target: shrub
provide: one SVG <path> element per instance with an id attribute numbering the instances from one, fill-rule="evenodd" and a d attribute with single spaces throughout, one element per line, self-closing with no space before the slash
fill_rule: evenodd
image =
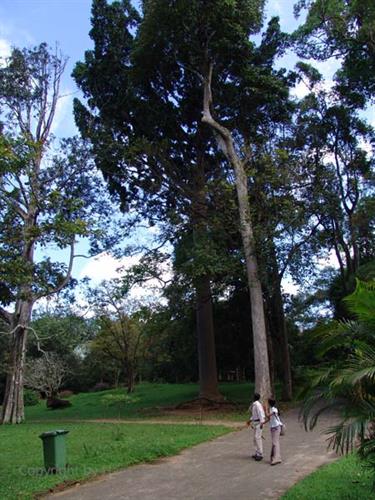
<path id="1" fill-rule="evenodd" d="M 24 392 L 24 405 L 27 406 L 34 406 L 38 404 L 39 402 L 39 395 L 34 391 L 30 389 L 25 389 Z"/>

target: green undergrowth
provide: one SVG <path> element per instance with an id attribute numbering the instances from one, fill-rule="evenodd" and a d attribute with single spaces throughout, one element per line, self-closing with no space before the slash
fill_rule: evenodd
<path id="1" fill-rule="evenodd" d="M 366 464 L 358 459 L 356 455 L 350 455 L 328 465 L 323 466 L 299 482 L 280 498 L 283 500 L 368 500 L 375 497 L 375 492 L 372 488 L 373 482 L 373 474 Z"/>
<path id="2" fill-rule="evenodd" d="M 154 460 L 158 458 L 173 455 L 183 449 L 225 434 L 229 429 L 219 426 L 183 425 L 144 425 L 135 423 L 127 424 L 68 423 L 60 422 L 58 428 L 70 431 L 66 438 L 68 467 L 63 473 L 47 475 L 43 467 L 42 442 L 38 436 L 43 432 L 56 429 L 56 426 L 49 424 L 34 424 L 30 423 L 11 426 L 0 426 L 0 440 L 1 444 L 0 463 L 0 500 L 24 500 L 33 498 L 35 493 L 44 492 L 63 483 L 71 483 L 135 464 Z"/>

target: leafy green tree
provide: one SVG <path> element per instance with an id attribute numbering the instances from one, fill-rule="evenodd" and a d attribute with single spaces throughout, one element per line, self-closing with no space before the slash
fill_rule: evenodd
<path id="1" fill-rule="evenodd" d="M 137 186 L 132 192 L 138 192 L 141 180 L 147 194 L 142 199 L 150 201 L 169 182 L 174 182 L 167 201 L 176 192 L 183 195 L 174 201 L 178 208 L 185 207 L 173 215 L 172 224 L 182 219 L 178 214 L 188 214 L 197 251 L 195 257 L 211 238 L 207 238 L 210 213 L 207 209 L 207 180 L 213 177 L 210 168 L 214 138 L 201 123 L 202 91 L 199 75 L 203 75 L 207 65 L 205 44 L 209 38 L 209 51 L 218 67 L 218 80 L 230 70 L 231 78 L 221 80 L 228 83 L 220 88 L 220 104 L 226 116 L 235 117 L 239 108 L 246 109 L 251 117 L 251 93 L 239 91 L 238 82 L 246 81 L 248 85 L 264 89 L 267 83 L 270 87 L 267 99 L 283 84 L 269 77 L 269 63 L 262 79 L 262 69 L 267 61 L 267 47 L 277 46 L 280 40 L 275 23 L 270 27 L 263 48 L 254 54 L 247 36 L 260 27 L 262 2 L 244 2 L 237 6 L 227 2 L 180 2 L 171 9 L 161 2 L 143 2 L 143 18 L 140 23 L 127 2 L 115 3 L 110 7 L 103 0 L 94 3 L 94 18 L 96 22 L 91 33 L 96 42 L 96 50 L 86 54 L 86 65 L 77 65 L 75 72 L 76 79 L 86 94 L 91 113 L 77 105 L 76 109 L 77 121 L 81 128 L 96 143 L 98 160 L 108 167 L 108 158 L 124 159 L 135 166 Z M 125 175 L 123 161 L 104 169 L 110 173 L 110 182 L 113 188 L 129 186 L 129 167 Z M 198 294 L 197 311 L 203 310 L 202 304 L 210 304 L 209 282 L 210 275 L 206 275 L 203 282 L 195 284 Z M 113 79 L 110 73 L 111 65 L 116 67 L 117 78 L 121 75 L 123 92 L 120 99 L 107 100 L 113 89 Z M 115 146 L 109 133 L 114 128 L 124 136 L 122 151 Z M 105 86 L 105 92 L 98 91 L 98 86 L 104 83 L 103 73 L 109 74 L 111 79 Z M 203 329 L 211 331 L 209 314 L 203 316 Z M 257 94 L 259 109 L 263 104 L 260 90 Z M 115 148 L 116 154 L 102 154 L 109 148 Z M 268 356 L 264 345 L 258 352 L 263 356 Z M 234 58 L 233 47 L 240 52 L 240 57 Z M 202 355 L 200 366 L 209 366 Z M 249 62 L 245 71 L 241 69 L 245 60 Z M 171 158 L 177 168 L 171 172 Z M 158 156 L 154 146 L 158 137 Z M 194 259 L 196 270 L 201 261 Z M 209 353 L 207 346 L 199 354 Z M 206 249 L 206 262 L 211 253 Z M 258 61 L 259 75 L 254 69 Z M 219 35 L 210 37 L 216 29 Z M 146 143 L 140 138 L 150 138 Z M 129 29 L 123 34 L 124 25 Z M 137 164 L 135 156 L 139 149 Z M 115 22 L 122 15 L 121 22 Z M 262 392 L 270 392 L 269 387 Z"/>
<path id="2" fill-rule="evenodd" d="M 307 8 L 307 16 L 305 21 L 297 30 L 294 35 L 297 42 L 298 54 L 302 57 L 323 60 L 333 57 L 342 58 L 343 62 L 340 70 L 336 76 L 339 82 L 351 91 L 356 90 L 368 97 L 373 98 L 375 94 L 375 6 L 373 0 L 300 0 L 296 3 L 295 10 L 297 15 Z"/>
<path id="3" fill-rule="evenodd" d="M 211 281 L 216 270 L 218 241 L 213 241 L 213 232 L 209 227 L 220 201 L 220 208 L 225 207 L 219 182 L 214 181 L 220 176 L 220 164 L 215 160 L 208 133 L 201 123 L 201 99 L 195 88 L 195 75 L 187 73 L 183 85 L 176 79 L 163 47 L 159 45 L 157 54 L 148 50 L 141 29 L 134 35 L 135 30 L 140 24 L 140 17 L 127 1 L 111 3 L 101 0 L 93 2 L 92 35 L 96 49 L 85 53 L 85 63 L 77 63 L 74 75 L 87 100 L 87 107 L 75 101 L 76 119 L 82 133 L 92 142 L 97 162 L 113 191 L 119 194 L 124 208 L 130 205 L 152 223 L 163 222 L 163 238 L 190 247 L 187 265 L 179 265 L 179 272 L 186 272 L 196 292 L 196 315 L 200 373 L 200 396 L 211 399 L 220 399 L 217 382 L 212 310 Z M 207 184 L 210 180 L 216 187 L 208 193 Z M 116 73 L 117 85 L 113 85 L 113 73 Z M 113 140 L 113 130 L 121 140 Z M 144 5 L 145 16 L 148 7 Z"/>
<path id="4" fill-rule="evenodd" d="M 9 329 L 10 351 L 7 380 L 1 419 L 2 423 L 21 423 L 24 419 L 23 396 L 23 369 L 25 361 L 27 333 L 30 328 L 31 315 L 35 303 L 42 298 L 56 294 L 72 283 L 71 276 L 73 264 L 77 256 L 76 243 L 78 237 L 89 237 L 96 246 L 99 236 L 104 234 L 100 229 L 109 213 L 107 202 L 102 200 L 102 185 L 93 168 L 88 148 L 80 141 L 73 139 L 63 141 L 59 150 L 53 149 L 51 131 L 59 97 L 59 84 L 65 65 L 65 59 L 49 52 L 45 44 L 36 48 L 29 50 L 14 49 L 10 57 L 0 69 L 0 107 L 3 123 L 0 139 L 1 148 L 5 153 L 0 160 L 0 201 L 1 223 L 0 252 L 0 281 L 2 285 L 1 301 L 4 307 L 0 308 L 1 319 L 7 323 Z M 68 264 L 53 261 L 48 257 L 39 257 L 50 245 L 68 253 Z M 98 220 L 97 213 L 102 213 L 103 217 Z"/>
<path id="5" fill-rule="evenodd" d="M 62 358 L 68 357 L 83 346 L 91 339 L 95 332 L 93 321 L 80 316 L 65 304 L 64 309 L 56 308 L 50 309 L 38 308 L 33 315 L 33 319 L 31 325 L 35 331 L 35 335 L 31 335 L 28 340 L 28 353 L 32 356 L 37 356 L 39 347 L 46 351 L 53 351 Z"/>
<path id="6" fill-rule="evenodd" d="M 89 291 L 89 301 L 96 317 L 98 332 L 90 344 L 90 351 L 95 352 L 100 352 L 111 361 L 115 361 L 126 378 L 127 384 L 127 393 L 134 392 L 136 378 L 141 362 L 145 355 L 144 328 L 146 309 L 138 307 L 127 297 L 121 279 L 115 279 L 110 282 L 103 281 L 100 286 Z"/>
<path id="7" fill-rule="evenodd" d="M 57 355 L 67 368 L 67 372 L 64 378 L 64 387 L 75 391 L 79 391 L 85 388 L 85 381 L 82 377 L 83 364 L 83 360 L 86 353 L 86 346 L 95 333 L 95 326 L 93 320 L 78 316 L 65 301 L 56 307 L 38 308 L 33 314 L 33 319 L 31 323 L 31 328 L 27 343 L 27 355 L 30 363 L 39 358 L 45 353 Z"/>
<path id="8" fill-rule="evenodd" d="M 374 160 L 372 153 L 372 146 L 374 139 L 374 131 L 364 120 L 359 117 L 356 108 L 345 102 L 337 89 L 328 90 L 324 88 L 322 77 L 315 69 L 310 66 L 300 63 L 298 67 L 311 92 L 301 101 L 296 121 L 297 127 L 296 140 L 309 168 L 306 172 L 306 179 L 310 178 L 310 204 L 314 210 L 319 224 L 321 243 L 334 251 L 339 266 L 344 294 L 348 295 L 347 283 L 351 276 L 355 275 L 360 265 L 373 259 L 374 237 L 373 229 L 374 223 L 374 213 L 372 208 Z"/>

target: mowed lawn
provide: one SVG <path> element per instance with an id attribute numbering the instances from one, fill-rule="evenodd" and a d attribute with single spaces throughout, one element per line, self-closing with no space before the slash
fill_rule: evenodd
<path id="1" fill-rule="evenodd" d="M 196 415 L 180 415 L 165 413 L 166 408 L 172 410 L 175 406 L 183 402 L 191 400 L 197 397 L 199 389 L 197 384 L 159 384 L 143 383 L 136 386 L 136 390 L 129 398 L 123 388 L 91 393 L 81 393 L 70 397 L 71 407 L 53 411 L 47 409 L 43 400 L 39 405 L 26 408 L 27 421 L 54 420 L 64 420 L 111 419 L 136 419 L 165 418 L 189 420 L 196 420 Z M 212 419 L 227 419 L 240 421 L 247 418 L 247 409 L 253 396 L 253 384 L 247 383 L 226 383 L 220 385 L 220 390 L 228 401 L 232 401 L 239 406 L 227 413 L 224 406 L 223 412 L 205 412 L 204 417 Z"/>
<path id="2" fill-rule="evenodd" d="M 0 500 L 32 499 L 35 493 L 46 491 L 59 484 L 87 478 L 138 463 L 176 454 L 183 449 L 227 433 L 231 430 L 220 426 L 152 424 L 154 425 L 133 423 L 127 424 L 65 423 L 61 421 L 59 425 L 27 423 L 15 426 L 0 426 Z M 42 441 L 38 436 L 43 432 L 56 429 L 60 427 L 69 431 L 66 438 L 68 467 L 65 472 L 56 474 L 46 474 L 43 467 Z"/>
<path id="3" fill-rule="evenodd" d="M 45 491 L 64 482 L 69 483 L 136 464 L 175 454 L 185 448 L 230 432 L 230 429 L 222 426 L 154 424 L 142 424 L 140 421 L 162 416 L 164 408 L 172 408 L 182 402 L 194 399 L 198 392 L 198 386 L 194 384 L 155 384 L 145 383 L 137 386 L 134 394 L 128 397 L 123 389 L 78 394 L 70 397 L 71 407 L 59 410 L 48 410 L 44 400 L 35 406 L 26 407 L 26 423 L 15 426 L 0 426 L 0 500 L 9 500 L 33 498 L 33 494 Z M 66 438 L 68 467 L 65 472 L 54 475 L 46 474 L 43 467 L 42 441 L 39 437 L 40 433 L 56 429 L 67 429 L 69 433 Z M 226 418 L 243 419 L 246 415 L 243 411 L 251 400 L 252 384 L 224 384 L 221 388 L 226 397 L 240 404 L 238 413 L 226 414 Z M 134 423 L 102 423 L 78 422 L 83 420 L 120 419 L 134 419 Z M 178 418 L 189 420 L 187 415 Z M 190 419 L 194 423 L 194 415 Z M 179 417 L 171 416 L 174 420 Z"/>

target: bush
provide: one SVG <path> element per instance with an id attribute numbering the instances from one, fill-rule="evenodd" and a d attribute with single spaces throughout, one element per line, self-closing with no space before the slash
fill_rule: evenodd
<path id="1" fill-rule="evenodd" d="M 24 392 L 24 405 L 27 406 L 34 406 L 38 404 L 39 402 L 39 395 L 34 391 L 29 389 L 25 389 Z"/>

